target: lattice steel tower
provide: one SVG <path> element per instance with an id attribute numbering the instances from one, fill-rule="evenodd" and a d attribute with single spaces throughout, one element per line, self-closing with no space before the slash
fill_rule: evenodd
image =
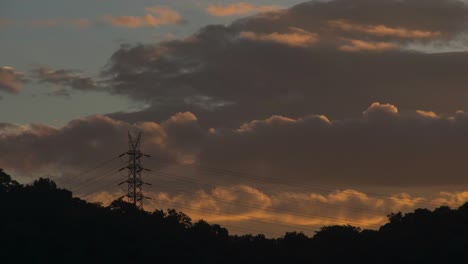
<path id="1" fill-rule="evenodd" d="M 143 198 L 151 199 L 151 198 L 144 196 L 142 187 L 144 184 L 151 185 L 142 181 L 142 172 L 145 170 L 150 171 L 142 167 L 141 158 L 145 156 L 146 157 L 150 157 L 149 155 L 145 154 L 140 151 L 141 139 L 141 133 L 140 131 L 136 137 L 133 137 L 128 131 L 129 150 L 118 157 L 121 157 L 127 155 L 128 157 L 128 165 L 120 169 L 119 171 L 126 169 L 128 170 L 128 174 L 127 179 L 119 184 L 120 185 L 127 183 L 127 194 L 121 198 L 126 197 L 128 202 L 133 203 L 138 209 L 143 209 Z"/>

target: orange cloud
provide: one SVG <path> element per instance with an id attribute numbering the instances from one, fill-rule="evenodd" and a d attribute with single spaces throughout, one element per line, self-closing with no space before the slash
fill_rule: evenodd
<path id="1" fill-rule="evenodd" d="M 102 203 L 103 206 L 109 206 L 112 202 L 125 195 L 124 191 L 119 191 L 114 193 L 104 192 L 98 192 L 83 196 L 81 198 L 93 203 Z"/>
<path id="2" fill-rule="evenodd" d="M 74 19 L 76 20 L 71 20 L 70 23 L 71 24 L 75 26 L 83 28 L 87 27 L 91 25 L 91 22 L 89 20 L 85 19 Z"/>
<path id="3" fill-rule="evenodd" d="M 339 50 L 348 52 L 367 51 L 382 51 L 394 49 L 398 47 L 396 44 L 389 42 L 371 42 L 353 39 L 351 41 L 350 39 L 350 44 L 343 45 L 338 48 Z"/>
<path id="4" fill-rule="evenodd" d="M 444 204 L 452 206 L 462 205 L 468 199 L 468 192 L 459 192 L 455 193 L 443 192 L 433 199 L 427 199 L 412 196 L 406 193 L 400 193 L 386 197 L 376 197 L 353 189 L 337 190 L 327 194 L 310 192 L 281 192 L 267 193 L 247 185 L 236 185 L 234 186 L 218 186 L 208 191 L 200 190 L 192 192 L 180 192 L 176 194 L 171 194 L 164 192 L 149 192 L 145 194 L 153 199 L 146 202 L 145 208 L 150 211 L 163 208 L 174 208 L 188 214 L 194 220 L 203 219 L 213 223 L 219 223 L 223 225 L 233 225 L 237 227 L 248 228 L 256 225 L 261 227 L 261 231 L 267 234 L 297 230 L 311 233 L 324 225 L 349 224 L 361 227 L 373 229 L 386 223 L 388 213 L 401 211 L 406 212 L 411 211 L 426 203 L 434 203 L 433 207 Z M 106 206 L 114 199 L 123 195 L 121 191 L 113 194 L 104 192 L 100 192 L 82 197 L 93 202 L 102 202 Z"/>
<path id="5" fill-rule="evenodd" d="M 439 117 L 435 112 L 431 111 L 416 110 L 416 113 L 421 116 L 429 118 L 437 118 Z"/>
<path id="6" fill-rule="evenodd" d="M 13 20 L 9 19 L 4 19 L 0 18 L 0 26 L 6 26 L 13 25 L 15 22 Z"/>
<path id="7" fill-rule="evenodd" d="M 104 19 L 114 26 L 117 26 L 130 28 L 151 27 L 156 27 L 162 25 L 177 24 L 183 21 L 179 13 L 169 8 L 165 7 L 146 7 L 145 10 L 148 14 L 141 16 L 105 16 Z"/>
<path id="8" fill-rule="evenodd" d="M 24 77 L 24 74 L 16 71 L 11 67 L 5 66 L 0 66 L 0 91 L 3 90 L 12 93 L 17 93 L 21 91 L 22 89 L 23 83 L 26 81 Z"/>
<path id="9" fill-rule="evenodd" d="M 468 191 L 463 191 L 461 192 L 452 192 L 454 193 L 448 192 L 440 192 L 440 197 L 435 198 L 434 201 L 434 202 L 438 203 L 447 204 L 461 204 L 465 203 L 468 199 Z"/>
<path id="10" fill-rule="evenodd" d="M 329 21 L 329 25 L 333 27 L 338 28 L 344 31 L 351 31 L 367 33 L 367 34 L 379 36 L 390 36 L 402 38 L 431 38 L 440 36 L 442 34 L 439 32 L 418 30 L 414 30 L 398 27 L 399 28 L 394 28 L 383 25 L 365 25 L 353 23 L 349 22 L 345 20 L 333 20 Z"/>
<path id="11" fill-rule="evenodd" d="M 275 6 L 258 6 L 248 3 L 244 2 L 235 3 L 226 5 L 211 5 L 207 7 L 207 12 L 213 16 L 217 16 L 219 17 L 239 15 L 245 14 L 253 12 L 263 12 L 276 11 L 282 8 Z"/>
<path id="12" fill-rule="evenodd" d="M 306 47 L 318 42 L 319 39 L 317 34 L 309 32 L 299 28 L 290 28 L 292 32 L 290 33 L 281 33 L 275 32 L 267 34 L 251 32 L 252 31 L 244 31 L 239 34 L 242 38 L 254 41 L 265 41 L 274 42 L 291 46 L 296 47 Z"/>
<path id="13" fill-rule="evenodd" d="M 398 109 L 395 105 L 389 104 L 383 104 L 379 102 L 374 102 L 363 112 L 364 116 L 367 116 L 373 113 L 378 112 L 382 112 L 392 114 L 398 114 Z"/>
<path id="14" fill-rule="evenodd" d="M 283 116 L 278 115 L 274 115 L 264 120 L 253 120 L 247 123 L 242 124 L 236 131 L 241 133 L 253 131 L 259 127 L 267 125 L 267 126 L 271 126 L 271 125 L 279 127 L 281 126 L 285 126 L 306 121 L 309 121 L 313 119 L 324 125 L 330 125 L 331 121 L 327 117 L 323 115 L 310 115 L 304 118 L 295 119 Z"/>

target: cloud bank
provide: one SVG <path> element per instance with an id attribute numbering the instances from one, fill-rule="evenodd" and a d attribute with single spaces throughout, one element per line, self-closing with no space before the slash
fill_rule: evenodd
<path id="1" fill-rule="evenodd" d="M 292 183 L 318 183 L 351 186 L 357 185 L 412 186 L 462 185 L 467 183 L 464 177 L 468 126 L 468 116 L 462 111 L 442 115 L 429 111 L 399 112 L 396 106 L 389 104 L 374 103 L 358 118 L 333 120 L 321 115 L 309 115 L 298 118 L 275 115 L 265 119 L 248 121 L 236 129 L 216 128 L 204 129 L 197 116 L 189 112 L 179 113 L 160 123 L 150 122 L 140 122 L 133 124 L 113 119 L 107 116 L 93 116 L 72 121 L 62 128 L 54 128 L 39 124 L 19 127 L 15 130 L 8 126 L 10 133 L 2 133 L 0 140 L 0 151 L 10 154 L 1 159 L 0 167 L 19 170 L 24 172 L 57 171 L 79 171 L 82 166 L 125 151 L 127 131 L 143 130 L 145 151 L 155 156 L 155 164 L 168 159 L 237 171 Z M 209 180 L 209 175 L 196 171 L 188 174 Z M 244 178 L 231 175 L 230 180 L 242 184 Z"/>
<path id="2" fill-rule="evenodd" d="M 219 126 L 234 128 L 253 119 L 265 119 L 275 114 L 297 118 L 313 113 L 323 113 L 330 117 L 339 119 L 359 116 L 363 106 L 378 101 L 394 103 L 404 110 L 430 109 L 438 112 L 447 113 L 468 108 L 466 100 L 468 79 L 464 69 L 468 67 L 468 52 L 442 53 L 428 53 L 408 48 L 417 46 L 446 45 L 463 37 L 468 27 L 468 7 L 464 2 L 452 0 L 410 0 L 406 1 L 384 0 L 336 0 L 304 3 L 282 11 L 266 13 L 237 20 L 230 25 L 208 25 L 186 39 L 143 45 L 124 45 L 113 54 L 103 75 L 107 77 L 112 93 L 124 94 L 135 100 L 147 103 L 151 106 L 143 111 L 132 113 L 115 113 L 111 117 L 131 122 L 145 120 L 162 121 L 176 112 L 190 111 L 202 120 L 204 127 Z"/>

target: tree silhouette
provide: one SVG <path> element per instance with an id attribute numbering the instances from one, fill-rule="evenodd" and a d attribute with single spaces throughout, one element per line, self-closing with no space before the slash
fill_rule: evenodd
<path id="1" fill-rule="evenodd" d="M 323 226 L 312 238 L 300 232 L 288 232 L 280 238 L 267 238 L 263 235 L 230 235 L 227 228 L 201 220 L 193 222 L 189 216 L 173 209 L 146 212 L 122 200 L 113 201 L 109 206 L 88 202 L 72 196 L 70 191 L 58 188 L 52 180 L 41 178 L 28 185 L 17 184 L 5 171 L 0 170 L 0 263 L 77 263 L 92 262 L 115 263 L 150 263 L 164 261 L 195 263 L 378 263 L 468 263 L 468 203 L 454 209 L 444 206 L 432 210 L 418 209 L 406 214 L 400 212 L 388 214 L 388 222 L 378 230 L 364 230 L 350 225 L 338 226 Z"/>

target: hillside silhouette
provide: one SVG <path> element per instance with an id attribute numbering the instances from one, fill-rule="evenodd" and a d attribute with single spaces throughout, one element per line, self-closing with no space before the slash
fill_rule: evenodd
<path id="1" fill-rule="evenodd" d="M 202 220 L 194 222 L 185 214 L 172 209 L 149 212 L 136 209 L 132 204 L 117 200 L 105 207 L 97 203 L 90 203 L 72 196 L 70 191 L 58 188 L 52 180 L 41 178 L 28 185 L 23 185 L 11 179 L 9 175 L 0 170 L 0 263 L 158 263 L 162 261 L 170 261 L 174 263 L 442 263 L 468 263 L 468 203 L 456 209 L 441 207 L 434 210 L 418 209 L 411 213 L 403 214 L 398 212 L 388 215 L 389 221 L 378 230 L 364 230 L 351 226 L 324 226 L 311 238 L 300 232 L 288 232 L 282 237 L 269 239 L 262 235 L 230 235 L 228 229 L 216 224 L 210 224 Z"/>

